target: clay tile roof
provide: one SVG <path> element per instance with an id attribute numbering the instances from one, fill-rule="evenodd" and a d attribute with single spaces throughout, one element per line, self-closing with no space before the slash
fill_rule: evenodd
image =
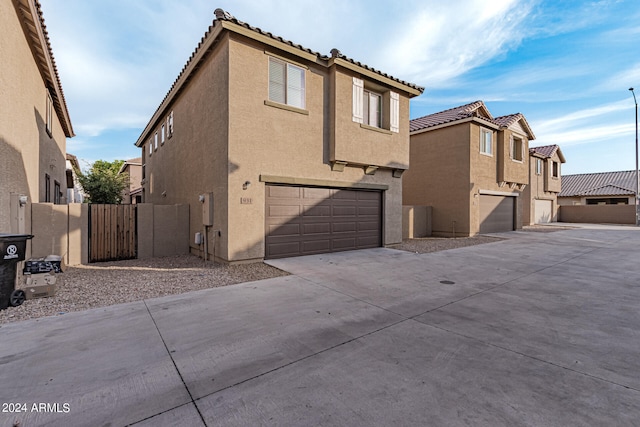
<path id="1" fill-rule="evenodd" d="M 62 127 L 66 136 L 71 137 L 75 136 L 69 115 L 50 40 L 46 27 L 41 5 L 39 0 L 34 0 L 33 4 L 34 10 L 27 0 L 18 0 L 16 3 L 16 9 L 20 14 L 27 40 L 31 46 L 34 57 L 45 81 L 46 85 L 50 90 L 51 97 Z"/>
<path id="2" fill-rule="evenodd" d="M 535 155 L 538 157 L 548 158 L 552 157 L 559 148 L 559 146 L 557 145 L 547 145 L 545 146 L 533 147 L 529 149 L 530 154 Z"/>
<path id="3" fill-rule="evenodd" d="M 592 173 L 585 174 L 562 175 L 562 192 L 557 196 L 562 197 L 588 196 L 631 195 L 635 194 L 636 180 L 636 171 L 620 171 L 616 172 Z"/>
<path id="4" fill-rule="evenodd" d="M 177 90 L 179 82 L 183 77 L 189 78 L 190 72 L 187 72 L 203 46 L 205 42 L 214 31 L 220 21 L 225 21 L 230 22 L 261 35 L 286 44 L 317 57 L 321 61 L 327 62 L 332 58 L 338 57 L 353 64 L 406 86 L 414 89 L 422 93 L 424 88 L 414 84 L 406 82 L 342 55 L 338 49 L 332 49 L 331 56 L 323 55 L 319 53 L 266 31 L 248 24 L 239 20 L 228 12 L 219 8 L 214 11 L 215 17 L 212 24 L 207 30 L 185 64 L 169 90 L 156 110 L 151 120 L 158 114 L 165 103 L 173 96 L 174 89 Z M 136 146 L 140 146 L 151 122 L 149 123 L 136 142 Z"/>
<path id="5" fill-rule="evenodd" d="M 436 113 L 411 120 L 410 123 L 410 132 L 417 131 L 444 124 L 453 122 L 471 117 L 473 117 L 480 108 L 484 109 L 490 120 L 493 119 L 487 109 L 483 102 L 479 100 L 471 103 L 456 107 Z"/>

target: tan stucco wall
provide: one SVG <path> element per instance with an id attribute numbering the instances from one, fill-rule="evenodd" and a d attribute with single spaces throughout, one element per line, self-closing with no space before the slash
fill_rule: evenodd
<path id="1" fill-rule="evenodd" d="M 58 255 L 63 257 L 64 264 L 71 265 L 86 264 L 88 260 L 88 204 L 55 205 L 50 203 L 29 204 L 33 221 L 33 232 L 34 237 L 31 241 L 31 252 L 28 257 L 38 258 L 50 255 Z"/>
<path id="2" fill-rule="evenodd" d="M 328 82 L 330 101 L 335 108 L 331 108 L 330 115 L 331 130 L 330 149 L 330 161 L 344 161 L 357 164 L 407 169 L 409 165 L 409 147 L 407 143 L 409 136 L 409 98 L 406 94 L 400 93 L 400 131 L 396 133 L 385 129 L 375 129 L 353 121 L 353 77 L 362 78 L 362 76 L 334 65 L 331 70 Z M 388 97 L 389 91 L 399 91 L 384 86 L 372 84 L 368 86 L 367 80 L 365 80 L 365 88 L 372 90 L 383 95 L 383 106 L 382 110 L 383 126 L 388 128 L 384 122 L 388 122 L 389 112 Z"/>
<path id="3" fill-rule="evenodd" d="M 18 232 L 11 227 L 11 194 L 23 194 L 29 196 L 29 202 L 43 201 L 45 196 L 44 181 L 44 174 L 48 173 L 51 178 L 51 196 L 53 201 L 54 181 L 59 182 L 63 193 L 63 203 L 66 192 L 65 158 L 66 142 L 64 132 L 55 112 L 53 111 L 52 138 L 46 132 L 46 114 L 47 90 L 32 54 L 17 16 L 15 8 L 10 0 L 0 0 L 0 26 L 2 33 L 0 40 L 0 50 L 2 57 L 0 63 L 0 232 Z M 30 224 L 26 224 L 26 232 L 30 232 Z"/>
<path id="4" fill-rule="evenodd" d="M 528 173 L 529 153 L 528 141 L 525 135 L 515 133 L 509 129 L 505 129 L 498 132 L 498 181 L 502 181 L 510 183 L 527 184 L 529 177 Z M 511 152 L 512 137 L 521 138 L 523 145 L 522 154 L 523 160 L 519 161 L 513 159 Z"/>
<path id="5" fill-rule="evenodd" d="M 557 179 L 553 179 L 552 191 L 546 191 L 547 184 L 551 175 L 551 164 L 549 159 L 540 159 L 542 162 L 542 171 L 540 175 L 536 175 L 536 156 L 529 156 L 529 183 L 523 192 L 523 225 L 530 225 L 535 223 L 535 200 L 550 200 L 552 203 L 552 221 L 557 221 L 558 217 L 558 208 L 559 204 L 557 195 L 561 188 L 561 176 Z M 553 160 L 560 162 L 558 155 L 554 153 Z"/>
<path id="6" fill-rule="evenodd" d="M 555 192 L 559 193 L 561 190 L 561 183 L 562 165 L 556 153 L 552 158 L 548 159 L 544 162 L 543 172 L 545 177 L 545 185 L 544 190 L 550 192 Z M 558 163 L 558 176 L 553 178 L 553 163 L 554 161 Z"/>
<path id="7" fill-rule="evenodd" d="M 602 223 L 625 224 L 635 224 L 635 205 L 594 205 L 572 206 L 562 205 L 559 211 L 559 221 L 573 223 Z"/>
<path id="8" fill-rule="evenodd" d="M 403 205 L 420 205 L 432 207 L 432 234 L 436 236 L 452 236 L 454 228 L 457 235 L 469 235 L 471 181 L 470 176 L 470 146 L 475 147 L 479 143 L 477 138 L 472 138 L 472 131 L 469 122 L 458 125 L 422 133 L 411 136 L 410 155 L 411 161 L 409 170 L 403 174 Z"/>
<path id="9" fill-rule="evenodd" d="M 380 169 L 373 175 L 365 175 L 363 166 L 345 167 L 343 172 L 332 171 L 329 158 L 331 125 L 331 109 L 334 104 L 329 98 L 333 75 L 326 68 L 276 50 L 267 51 L 306 67 L 306 114 L 265 104 L 268 97 L 268 55 L 262 46 L 243 38 L 235 38 L 230 44 L 230 93 L 234 93 L 229 108 L 229 125 L 228 234 L 228 261 L 259 259 L 264 256 L 265 186 L 269 183 L 260 181 L 260 176 L 307 178 L 320 181 L 329 186 L 335 181 L 363 184 L 388 185 L 388 190 L 383 192 L 383 245 L 400 243 L 402 236 L 401 179 L 392 177 L 392 169 Z M 345 160 L 349 162 L 387 165 L 394 156 L 390 151 L 394 146 L 400 154 L 408 148 L 408 98 L 401 102 L 401 119 L 404 129 L 400 134 L 388 135 L 355 126 L 343 126 L 344 138 L 361 147 L 365 157 L 347 153 Z M 336 115 L 336 123 L 351 122 L 352 86 L 337 90 L 338 105 L 349 99 L 349 110 Z M 243 191 L 243 184 L 248 181 L 252 185 Z M 241 199 L 249 199 L 251 203 L 241 203 Z M 345 77 L 339 72 L 335 72 L 339 78 Z"/>
<path id="10" fill-rule="evenodd" d="M 432 205 L 432 231 L 434 236 L 475 235 L 480 231 L 480 193 L 490 192 L 520 195 L 520 190 L 506 184 L 501 186 L 499 179 L 507 177 L 516 180 L 511 182 L 526 184 L 528 180 L 527 171 L 528 161 L 514 162 L 509 155 L 510 141 L 510 130 L 498 130 L 485 127 L 474 121 L 465 122 L 417 134 L 411 135 L 410 168 L 403 176 L 403 205 Z M 494 131 L 494 151 L 492 155 L 480 154 L 480 137 L 482 128 Z M 522 228 L 522 197 L 516 197 L 516 228 Z"/>
<path id="11" fill-rule="evenodd" d="M 195 245 L 193 237 L 196 232 L 204 232 L 199 194 L 214 193 L 214 225 L 208 230 L 210 252 L 214 249 L 214 230 L 221 230 L 221 237 L 216 239 L 215 254 L 227 259 L 227 171 L 235 171 L 236 165 L 227 162 L 227 143 L 229 130 L 228 113 L 229 90 L 228 85 L 228 48 L 226 42 L 220 42 L 214 49 L 180 94 L 161 116 L 162 121 L 155 124 L 150 135 L 146 137 L 142 151 L 143 162 L 145 169 L 144 202 L 158 204 L 190 204 L 189 227 L 191 251 L 200 255 L 202 247 Z M 148 145 L 155 131 L 159 132 L 171 110 L 174 116 L 174 133 L 149 156 Z"/>

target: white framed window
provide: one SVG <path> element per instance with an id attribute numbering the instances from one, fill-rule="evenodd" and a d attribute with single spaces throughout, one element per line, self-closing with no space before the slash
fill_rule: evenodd
<path id="1" fill-rule="evenodd" d="M 269 57 L 269 100 L 277 103 L 284 104 L 303 109 L 305 108 L 305 69 L 273 57 Z"/>
<path id="2" fill-rule="evenodd" d="M 153 146 L 152 139 L 150 139 L 149 142 L 149 156 L 151 156 L 153 152 Z"/>
<path id="3" fill-rule="evenodd" d="M 517 137 L 512 136 L 511 141 L 511 159 L 518 162 L 522 162 L 523 160 L 524 144 L 522 139 Z"/>
<path id="4" fill-rule="evenodd" d="M 363 120 L 364 124 L 375 127 L 382 128 L 382 95 L 364 89 L 363 94 Z"/>
<path id="5" fill-rule="evenodd" d="M 487 129 L 481 128 L 480 131 L 480 153 L 492 156 L 493 154 L 493 132 Z"/>
<path id="6" fill-rule="evenodd" d="M 161 128 L 161 132 L 160 136 L 161 140 L 161 144 L 162 146 L 165 142 L 165 124 L 162 124 Z"/>
<path id="7" fill-rule="evenodd" d="M 48 132 L 49 136 L 52 136 L 53 110 L 53 104 L 51 96 L 49 92 L 47 90 L 46 103 L 46 131 Z"/>
<path id="8" fill-rule="evenodd" d="M 155 132 L 154 137 L 154 149 L 157 150 L 158 146 L 158 132 Z"/>
<path id="9" fill-rule="evenodd" d="M 400 98 L 398 93 L 390 91 L 382 93 L 378 93 L 372 90 L 365 88 L 364 81 L 353 76 L 352 121 L 374 127 L 387 129 L 393 132 L 399 132 L 400 122 Z"/>
<path id="10" fill-rule="evenodd" d="M 172 110 L 167 118 L 167 134 L 168 138 L 171 138 L 173 134 L 173 112 Z"/>
<path id="11" fill-rule="evenodd" d="M 542 159 L 536 158 L 535 167 L 535 171 L 536 175 L 542 175 Z"/>

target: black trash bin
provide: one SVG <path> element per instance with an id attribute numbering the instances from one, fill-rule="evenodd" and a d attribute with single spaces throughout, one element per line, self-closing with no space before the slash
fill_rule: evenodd
<path id="1" fill-rule="evenodd" d="M 6 309 L 11 303 L 12 294 L 15 290 L 16 274 L 16 266 L 19 261 L 25 260 L 26 250 L 26 241 L 34 237 L 32 235 L 22 234 L 12 234 L 0 233 L 0 309 Z"/>

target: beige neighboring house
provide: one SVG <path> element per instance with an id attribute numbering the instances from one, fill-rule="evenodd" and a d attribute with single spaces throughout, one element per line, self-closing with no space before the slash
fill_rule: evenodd
<path id="1" fill-rule="evenodd" d="M 529 186 L 525 188 L 524 197 L 528 202 L 523 205 L 524 210 L 523 221 L 524 225 L 539 224 L 558 221 L 558 194 L 562 189 L 561 165 L 566 162 L 564 155 L 558 145 L 547 145 L 545 146 L 534 147 L 529 149 L 530 162 L 529 181 Z"/>
<path id="2" fill-rule="evenodd" d="M 67 203 L 83 203 L 86 196 L 77 176 L 76 171 L 81 169 L 79 162 L 76 156 L 68 153 L 66 155 L 66 165 L 67 187 Z"/>
<path id="3" fill-rule="evenodd" d="M 126 160 L 121 167 L 118 174 L 127 174 L 129 178 L 129 186 L 124 191 L 122 201 L 123 204 L 133 204 L 142 203 L 142 188 L 141 184 L 142 180 L 142 157 Z"/>
<path id="4" fill-rule="evenodd" d="M 569 205 L 635 205 L 636 177 L 636 171 L 622 171 L 595 173 L 578 174 L 562 176 L 562 190 L 558 196 L 558 203 L 560 206 Z"/>
<path id="5" fill-rule="evenodd" d="M 59 204 L 66 203 L 66 138 L 74 135 L 43 17 L 40 4 L 37 0 L 0 0 L 0 27 L 3 33 L 0 42 L 0 232 L 27 233 L 31 232 L 30 215 L 25 202 L 49 202 Z"/>
<path id="6" fill-rule="evenodd" d="M 419 118 L 411 120 L 410 153 L 411 168 L 403 175 L 403 204 L 409 206 L 432 206 L 431 226 L 433 236 L 470 236 L 480 233 L 507 231 L 521 228 L 523 221 L 523 192 L 529 181 L 529 166 L 528 145 L 535 137 L 524 116 L 520 113 L 501 117 L 493 117 L 482 100 Z"/>
<path id="7" fill-rule="evenodd" d="M 409 99 L 422 93 L 423 88 L 403 81 L 348 58 L 334 48 L 329 56 L 315 52 L 240 21 L 218 8 L 213 22 L 135 144 L 142 149 L 144 202 L 159 204 L 189 204 L 190 210 L 191 252 L 230 263 L 389 245 L 402 242 L 402 174 L 409 166 Z"/>

